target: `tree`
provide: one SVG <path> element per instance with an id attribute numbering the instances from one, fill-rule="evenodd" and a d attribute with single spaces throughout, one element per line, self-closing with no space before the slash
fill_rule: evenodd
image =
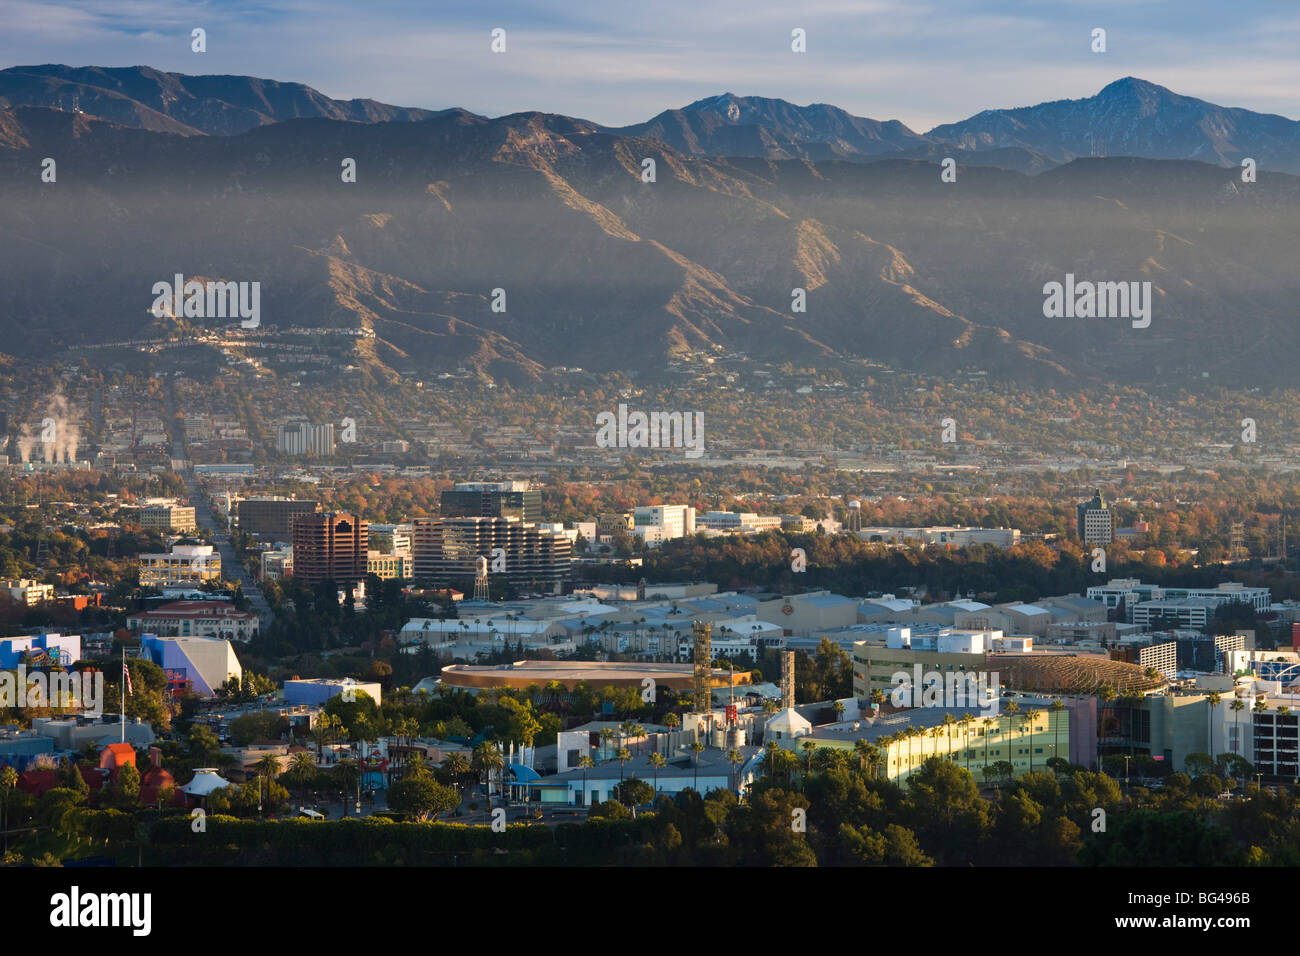
<path id="1" fill-rule="evenodd" d="M 1207 701 L 1209 708 L 1210 719 L 1209 736 L 1209 755 L 1212 762 L 1214 758 L 1214 743 L 1213 739 L 1214 731 L 1214 719 L 1215 711 L 1221 702 L 1221 695 L 1217 690 L 1212 692 L 1207 696 Z"/>
<path id="2" fill-rule="evenodd" d="M 656 751 L 649 756 L 648 761 L 654 771 L 654 789 L 656 796 L 658 792 L 657 778 L 659 769 L 666 765 L 666 758 L 656 750 Z"/>
<path id="3" fill-rule="evenodd" d="M 441 766 L 459 793 L 461 779 L 470 769 L 470 762 L 461 752 L 453 751 L 446 754 L 441 762 Z"/>
<path id="4" fill-rule="evenodd" d="M 471 764 L 472 769 L 479 773 L 484 782 L 485 788 L 485 802 L 487 809 L 491 809 L 490 779 L 492 774 L 504 768 L 505 760 L 499 749 L 493 744 L 487 741 L 483 741 L 474 748 L 472 753 Z"/>
<path id="5" fill-rule="evenodd" d="M 14 767 L 6 766 L 0 770 L 0 812 L 0 831 L 4 831 L 4 854 L 8 855 L 8 826 L 9 822 L 8 811 L 10 794 L 17 784 L 18 780 L 18 775 Z"/>
<path id="6" fill-rule="evenodd" d="M 204 765 L 209 765 L 216 760 L 221 751 L 218 739 L 211 729 L 203 725 L 195 725 L 190 731 L 187 741 L 190 754 Z"/>
<path id="7" fill-rule="evenodd" d="M 342 727 L 340 719 L 334 715 L 322 712 L 318 717 L 312 728 L 312 733 L 318 745 L 318 757 L 323 759 L 323 747 L 324 743 L 334 740 Z"/>
<path id="8" fill-rule="evenodd" d="M 853 863 L 869 866 L 933 866 L 935 861 L 921 849 L 914 832 L 896 824 L 888 824 L 883 832 L 877 833 L 867 826 L 855 827 L 841 822 L 839 832 L 839 843 L 842 851 Z"/>
<path id="9" fill-rule="evenodd" d="M 303 805 L 307 804 L 306 795 L 307 784 L 315 778 L 317 773 L 317 765 L 309 753 L 305 751 L 300 751 L 291 758 L 290 765 L 286 773 L 289 780 L 299 786 Z"/>
<path id="10" fill-rule="evenodd" d="M 440 785 L 426 769 L 422 772 L 413 772 L 409 770 L 389 788 L 387 799 L 389 807 L 412 816 L 422 822 L 456 807 L 459 802 L 459 796 L 453 788 Z"/>
<path id="11" fill-rule="evenodd" d="M 111 802 L 114 807 L 121 809 L 135 808 L 138 804 L 140 789 L 140 775 L 136 767 L 132 764 L 125 764 L 117 769 L 117 777 L 112 789 Z"/>
<path id="12" fill-rule="evenodd" d="M 743 760 L 743 756 L 738 750 L 733 748 L 727 752 L 726 758 L 732 767 L 732 790 L 737 789 L 736 768 Z"/>
<path id="13" fill-rule="evenodd" d="M 268 795 L 270 791 L 269 785 L 281 771 L 281 769 L 278 757 L 272 754 L 268 753 L 258 760 L 255 766 L 255 770 L 261 778 L 264 778 L 268 785 L 267 791 Z"/>
<path id="14" fill-rule="evenodd" d="M 817 745 L 814 741 L 803 741 L 801 748 L 805 754 L 805 773 L 811 773 L 811 760 L 813 751 L 816 749 Z"/>
<path id="15" fill-rule="evenodd" d="M 632 757 L 631 751 L 624 747 L 619 747 L 615 754 L 615 758 L 620 762 L 620 785 L 622 784 L 625 765 Z"/>
<path id="16" fill-rule="evenodd" d="M 619 802 L 627 806 L 637 806 L 649 803 L 655 798 L 655 792 L 650 785 L 634 776 L 625 781 L 621 781 L 617 788 L 617 798 Z"/>
<path id="17" fill-rule="evenodd" d="M 704 744 L 697 740 L 692 742 L 689 748 L 692 752 L 694 757 L 694 780 L 693 787 L 698 793 L 698 777 L 699 755 L 705 748 Z"/>
<path id="18" fill-rule="evenodd" d="M 333 778 L 341 793 L 344 817 L 347 817 L 347 808 L 350 795 L 360 782 L 360 769 L 356 761 L 350 758 L 345 758 L 338 761 L 333 770 Z"/>
<path id="19" fill-rule="evenodd" d="M 588 805 L 587 775 L 586 771 L 595 765 L 590 755 L 584 754 L 578 758 L 578 765 L 583 771 L 583 788 L 581 805 Z"/>
<path id="20" fill-rule="evenodd" d="M 1241 738 L 1239 727 L 1239 715 L 1244 710 L 1246 705 L 1239 699 L 1234 698 L 1229 707 L 1234 713 L 1234 737 L 1236 746 L 1233 753 L 1240 754 Z"/>

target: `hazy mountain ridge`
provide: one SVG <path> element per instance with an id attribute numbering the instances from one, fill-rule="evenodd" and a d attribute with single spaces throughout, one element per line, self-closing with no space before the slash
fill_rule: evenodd
<path id="1" fill-rule="evenodd" d="M 306 85 L 243 76 L 175 74 L 141 66 L 121 68 L 75 67 L 48 64 L 36 66 L 19 66 L 0 71 L 0 106 L 39 106 L 72 110 L 74 105 L 82 111 L 127 126 L 188 135 L 232 135 L 259 126 L 291 119 L 318 117 L 361 122 L 416 121 L 438 115 L 438 111 L 397 107 L 367 99 L 335 100 Z"/>
<path id="2" fill-rule="evenodd" d="M 765 361 L 827 366 L 863 358 L 926 371 L 968 367 L 1027 381 L 1188 378 L 1204 371 L 1261 382 L 1290 380 L 1288 353 L 1300 344 L 1291 316 L 1298 285 L 1288 255 L 1300 239 L 1300 180 L 1262 171 L 1258 184 L 1241 184 L 1238 172 L 1200 163 L 1121 159 L 1081 160 L 1035 175 L 963 165 L 956 183 L 942 183 L 934 163 L 900 158 L 859 161 L 689 156 L 654 138 L 635 138 L 567 117 L 528 112 L 491 120 L 451 110 L 422 122 L 369 124 L 318 118 L 261 125 L 237 136 L 184 136 L 127 128 L 81 114 L 44 109 L 0 110 L 0 201 L 8 214 L 0 235 L 0 331 L 12 350 L 44 355 L 73 345 L 129 338 L 152 328 L 150 287 L 175 274 L 262 282 L 263 324 L 373 328 L 377 337 L 366 359 L 408 373 L 472 365 L 503 379 L 528 380 L 550 365 L 623 368 L 655 377 L 675 353 L 717 346 Z M 1123 320 L 1045 320 L 1042 285 L 1069 272 L 1084 278 L 1152 282 L 1155 309 L 1150 329 L 1133 329 Z M 58 183 L 40 182 L 40 158 L 59 157 Z M 339 162 L 346 155 L 357 159 L 358 182 L 342 183 Z M 657 182 L 640 182 L 641 159 L 656 158 Z M 807 312 L 791 313 L 792 288 L 806 289 Z M 508 296 L 506 312 L 491 311 L 492 289 Z"/>

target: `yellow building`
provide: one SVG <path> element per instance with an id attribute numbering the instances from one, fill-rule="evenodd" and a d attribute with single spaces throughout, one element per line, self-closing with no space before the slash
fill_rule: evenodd
<path id="1" fill-rule="evenodd" d="M 387 553 L 375 550 L 369 550 L 367 554 L 367 573 L 375 575 L 383 580 L 407 580 L 413 577 L 412 558 L 409 552 Z"/>

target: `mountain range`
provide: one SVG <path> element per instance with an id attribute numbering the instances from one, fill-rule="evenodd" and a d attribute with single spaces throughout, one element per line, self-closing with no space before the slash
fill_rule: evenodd
<path id="1" fill-rule="evenodd" d="M 188 77 L 148 69 L 45 66 L 0 70 L 0 335 L 15 355 L 46 355 L 76 346 L 158 332 L 150 287 L 173 276 L 261 281 L 263 322 L 281 327 L 368 327 L 362 358 L 372 372 L 388 376 L 470 365 L 506 381 L 537 380 L 550 365 L 621 368 L 652 378 L 683 352 L 721 347 L 765 362 L 829 366 L 866 360 L 930 372 L 962 368 L 1036 382 L 1242 380 L 1258 385 L 1291 381 L 1289 353 L 1296 349 L 1294 250 L 1300 242 L 1300 179 L 1287 175 L 1300 123 L 1183 97 L 1138 79 L 1117 80 L 1092 98 L 984 113 L 924 134 L 829 107 L 722 94 L 620 129 L 544 112 L 489 118 L 458 109 L 418 111 L 365 100 L 336 101 L 302 85 L 241 77 Z M 1082 279 L 1151 282 L 1152 326 L 1139 330 L 1119 319 L 1045 319 L 1042 286 L 1071 273 Z M 1258 182 L 1244 183 L 1236 164 L 1247 155 L 1259 163 Z M 951 154 L 958 162 L 956 183 L 942 181 L 936 162 Z M 357 182 L 341 180 L 342 159 L 356 160 Z M 45 158 L 57 161 L 57 181 L 40 179 Z M 656 181 L 641 181 L 645 158 L 656 160 Z M 807 312 L 790 308 L 796 287 L 806 292 Z M 508 294 L 504 313 L 491 308 L 494 288 Z"/>

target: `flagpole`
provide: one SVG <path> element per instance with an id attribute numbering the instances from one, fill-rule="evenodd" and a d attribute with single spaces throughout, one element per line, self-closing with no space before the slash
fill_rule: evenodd
<path id="1" fill-rule="evenodd" d="M 122 649 L 122 657 L 123 673 L 120 680 L 121 686 L 121 742 L 125 743 L 125 704 L 127 673 L 126 670 L 125 643 Z"/>

